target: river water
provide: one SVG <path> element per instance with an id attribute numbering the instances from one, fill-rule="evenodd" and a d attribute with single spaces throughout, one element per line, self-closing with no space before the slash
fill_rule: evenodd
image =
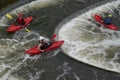
<path id="1" fill-rule="evenodd" d="M 120 14 L 119 10 L 120 2 L 119 0 L 35 0 L 37 1 L 26 0 L 29 2 L 25 3 L 25 1 L 21 6 L 20 2 L 16 3 L 10 10 L 4 11 L 3 10 L 4 13 L 2 17 L 1 15 L 0 22 L 0 76 L 0 80 L 119 80 L 120 78 L 119 58 L 120 52 L 119 47 L 120 49 L 120 34 L 119 30 L 117 31 L 110 30 L 102 26 L 98 27 L 99 24 L 94 21 L 93 16 L 96 13 L 104 16 L 104 13 L 109 11 L 113 16 L 113 21 L 116 26 L 119 26 L 119 18 Z M 58 36 L 56 40 L 65 40 L 65 43 L 61 48 L 51 52 L 33 56 L 27 55 L 24 52 L 25 50 L 38 44 L 38 40 L 39 36 L 44 36 L 42 37 L 50 38 L 54 33 L 58 34 Z M 34 17 L 33 21 L 28 27 L 29 30 L 30 28 L 30 32 L 26 32 L 24 29 L 12 34 L 7 33 L 6 30 L 11 23 L 17 18 L 18 13 L 23 13 L 25 18 L 26 17 L 30 15 Z M 5 16 L 5 12 L 11 14 L 14 19 L 10 19 Z"/>

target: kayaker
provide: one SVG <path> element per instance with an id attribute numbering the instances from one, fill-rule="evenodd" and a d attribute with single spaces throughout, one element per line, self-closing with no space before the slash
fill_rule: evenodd
<path id="1" fill-rule="evenodd" d="M 16 21 L 18 24 L 19 25 L 22 27 L 24 27 L 25 22 L 21 13 L 20 15 L 19 13 L 18 18 Z"/>
<path id="2" fill-rule="evenodd" d="M 45 51 L 43 50 L 47 48 L 51 45 L 50 44 L 49 40 L 46 39 L 42 37 L 41 38 L 40 36 L 39 41 L 38 49 L 42 51 L 43 52 Z"/>
<path id="3" fill-rule="evenodd" d="M 111 20 L 112 16 L 111 14 L 108 14 L 107 17 L 104 18 L 103 21 L 106 25 L 110 25 L 112 22 L 112 18 Z"/>

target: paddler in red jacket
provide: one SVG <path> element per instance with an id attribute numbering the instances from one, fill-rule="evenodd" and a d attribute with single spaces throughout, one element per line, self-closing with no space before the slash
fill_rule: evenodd
<path id="1" fill-rule="evenodd" d="M 16 20 L 19 26 L 20 25 L 22 27 L 24 27 L 25 22 L 22 16 L 22 14 L 19 14 L 18 17 L 18 19 Z"/>

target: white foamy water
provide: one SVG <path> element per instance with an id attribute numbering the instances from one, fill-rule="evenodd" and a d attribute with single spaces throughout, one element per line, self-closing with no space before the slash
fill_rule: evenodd
<path id="1" fill-rule="evenodd" d="M 62 24 L 61 29 L 60 28 L 58 35 L 59 33 L 59 37 L 60 41 L 61 39 L 65 40 L 65 44 L 62 46 L 62 50 L 69 56 L 77 60 L 94 66 L 104 69 L 117 72 L 120 72 L 120 59 L 119 61 L 120 55 L 120 31 L 114 31 L 103 27 L 98 28 L 98 26 L 96 22 L 93 17 L 94 14 L 99 14 L 103 16 L 104 16 L 104 12 L 106 12 L 110 11 L 113 15 L 114 16 L 116 16 L 114 12 L 114 10 L 118 10 L 119 13 L 120 0 L 114 0 L 113 2 L 109 2 L 105 4 L 92 9 L 82 14 L 77 14 L 75 18 L 71 19 L 69 22 Z M 117 15 L 117 17 L 120 17 L 120 15 Z"/>
<path id="2" fill-rule="evenodd" d="M 13 39 L 0 39 L 0 80 L 27 80 L 23 78 L 12 74 L 13 73 L 22 66 L 25 65 L 23 66 L 27 65 L 26 62 L 27 60 L 32 61 L 32 60 L 37 61 L 38 58 L 43 58 L 39 55 L 35 56 L 30 57 L 32 56 L 25 55 L 24 51 L 29 48 L 34 46 L 33 45 L 35 44 L 34 41 L 38 40 L 38 39 L 40 35 L 39 33 L 32 31 L 28 33 L 23 33 L 23 31 L 19 32 L 17 32 L 13 35 Z M 54 5 L 55 5 L 61 1 L 64 1 L 62 0 L 37 0 L 32 2 L 16 8 L 16 9 L 10 11 L 12 12 L 8 12 L 13 18 L 17 18 L 17 16 L 19 13 L 26 14 L 31 14 L 29 13 L 46 7 L 48 7 Z M 8 27 L 9 25 L 6 23 L 11 22 L 15 19 L 10 19 L 5 16 L 4 16 L 0 18 L 0 24 L 4 29 L 4 27 Z M 31 75 L 31 73 L 27 73 L 25 74 L 29 75 L 30 80 L 39 79 L 41 74 L 46 71 L 44 70 L 40 70 L 42 71 L 35 71 L 35 76 Z M 47 58 L 54 56 L 59 52 L 57 51 L 55 52 L 53 53 L 55 54 L 47 55 L 46 59 Z M 29 46 L 28 44 L 29 42 Z"/>
<path id="3" fill-rule="evenodd" d="M 33 11 L 39 10 L 43 8 L 47 7 L 58 4 L 60 2 L 65 0 L 37 0 L 35 1 L 34 1 L 30 3 L 26 4 L 14 9 L 15 10 L 11 10 L 11 11 L 7 13 L 12 14 L 10 15 L 14 18 L 16 18 L 19 13 L 26 14 L 30 14 L 30 12 L 35 12 Z M 8 19 L 10 18 L 6 17 L 6 13 L 4 16 L 0 18 L 1 20 L 0 21 L 0 25 L 4 27 L 5 27 L 9 26 L 7 25 L 8 21 L 15 20 L 13 19 Z"/>
<path id="4" fill-rule="evenodd" d="M 13 71 L 19 67 L 23 62 L 19 62 L 21 61 L 19 60 L 22 55 L 23 54 L 18 51 L 24 50 L 24 48 L 17 40 L 13 39 L 1 39 L 0 42 L 0 77 L 1 75 L 0 80 L 5 80 L 9 78 L 9 77 L 13 75 L 11 75 L 12 71 Z"/>

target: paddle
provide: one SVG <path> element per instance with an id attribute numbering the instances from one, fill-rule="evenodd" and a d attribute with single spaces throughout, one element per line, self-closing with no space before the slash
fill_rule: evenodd
<path id="1" fill-rule="evenodd" d="M 6 16 L 7 17 L 11 19 L 14 19 L 11 15 L 7 13 Z M 25 27 L 25 30 L 28 32 L 30 32 L 30 30 Z"/>
<path id="2" fill-rule="evenodd" d="M 7 17 L 11 19 L 13 19 L 13 17 L 9 14 L 7 12 L 6 17 Z"/>
<path id="3" fill-rule="evenodd" d="M 51 38 L 52 42 L 57 36 L 57 34 L 53 34 L 53 36 Z"/>

